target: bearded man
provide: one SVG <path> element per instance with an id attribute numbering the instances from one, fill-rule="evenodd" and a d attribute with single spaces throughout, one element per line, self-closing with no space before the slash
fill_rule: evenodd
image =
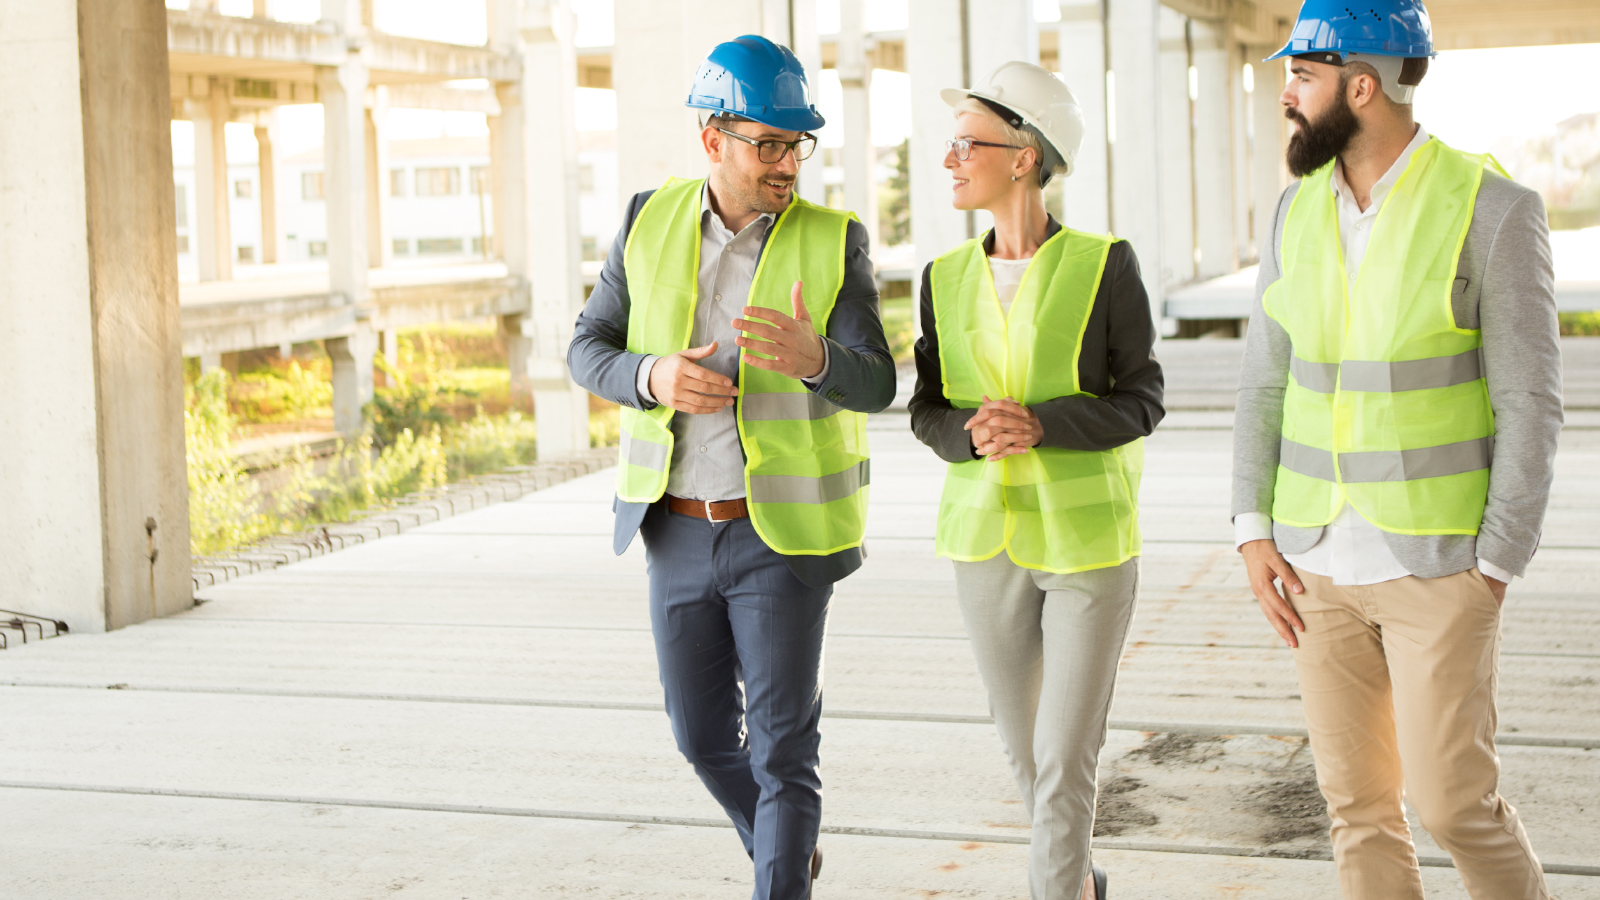
<path id="1" fill-rule="evenodd" d="M 637 531 L 644 539 L 649 571 L 649 604 L 665 704 L 679 748 L 731 820 L 754 865 L 754 900 L 805 900 L 821 867 L 819 749 L 822 646 L 832 585 L 861 566 L 868 477 L 865 414 L 886 408 L 896 392 L 894 365 L 880 322 L 866 230 L 851 214 L 815 206 L 793 195 L 799 166 L 813 152 L 823 120 L 811 103 L 804 70 L 791 51 L 757 35 L 719 44 L 700 67 L 686 105 L 709 112 L 700 136 L 711 169 L 708 180 L 678 180 L 633 197 L 598 283 L 577 323 L 568 358 L 575 381 L 623 407 L 614 550 L 621 555 Z"/>
<path id="2" fill-rule="evenodd" d="M 1273 58 L 1290 57 L 1291 78 L 1280 100 L 1297 127 L 1288 150 L 1288 164 L 1300 181 L 1286 189 L 1275 211 L 1271 246 L 1263 254 L 1236 410 L 1233 507 L 1237 543 L 1264 616 L 1294 653 L 1319 785 L 1328 804 L 1339 882 L 1346 899 L 1421 900 L 1424 891 L 1401 797 L 1408 797 L 1430 835 L 1450 854 L 1469 894 L 1478 900 L 1548 898 L 1543 872 L 1516 812 L 1498 793 L 1495 698 L 1501 609 L 1510 580 L 1523 574 L 1538 544 L 1562 421 L 1560 352 L 1547 226 L 1540 196 L 1502 176 L 1490 157 L 1451 150 L 1413 121 L 1410 102 L 1433 53 L 1427 13 L 1418 0 L 1378 0 L 1375 7 L 1346 8 L 1339 0 L 1306 0 L 1289 44 Z"/>

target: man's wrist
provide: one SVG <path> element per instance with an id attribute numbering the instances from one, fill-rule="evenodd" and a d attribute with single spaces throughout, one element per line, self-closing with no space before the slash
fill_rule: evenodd
<path id="1" fill-rule="evenodd" d="M 654 365 L 661 357 L 653 355 L 646 355 L 641 361 L 636 371 L 636 391 L 640 398 L 643 406 L 653 406 L 660 405 L 650 388 L 650 378 Z"/>
<path id="2" fill-rule="evenodd" d="M 1255 540 L 1273 540 L 1273 523 L 1269 514 L 1258 512 L 1239 513 L 1234 519 L 1236 549 L 1240 549 L 1245 544 Z"/>
<path id="3" fill-rule="evenodd" d="M 814 386 L 824 381 L 829 374 L 831 358 L 828 342 L 819 334 L 818 339 L 821 349 L 822 363 L 819 371 L 810 376 L 803 376 L 800 380 Z"/>
<path id="4" fill-rule="evenodd" d="M 1480 557 L 1477 562 L 1480 573 L 1487 577 L 1491 578 L 1506 584 L 1510 583 L 1514 575 L 1508 571 Z"/>

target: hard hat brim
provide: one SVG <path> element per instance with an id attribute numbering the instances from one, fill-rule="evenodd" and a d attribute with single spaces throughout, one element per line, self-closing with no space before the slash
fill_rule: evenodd
<path id="1" fill-rule="evenodd" d="M 826 119 L 812 108 L 796 108 L 780 109 L 756 114 L 752 111 L 736 111 L 727 109 L 719 105 L 690 101 L 685 102 L 685 107 L 706 110 L 713 113 L 732 115 L 785 131 L 806 132 L 814 132 L 825 126 Z"/>
<path id="2" fill-rule="evenodd" d="M 980 90 L 952 88 L 940 90 L 940 98 L 953 108 L 969 97 L 980 98 L 1009 110 L 1035 129 L 1043 140 L 1049 143 L 1067 167 L 1065 175 L 1070 175 L 1075 167 L 1070 154 L 1055 141 L 1051 139 L 1047 130 L 1025 111 L 1019 109 Z"/>

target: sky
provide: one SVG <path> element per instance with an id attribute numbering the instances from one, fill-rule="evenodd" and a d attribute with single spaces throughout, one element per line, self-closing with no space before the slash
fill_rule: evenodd
<path id="1" fill-rule="evenodd" d="M 1592 76 L 1600 64 L 1600 44 L 1448 51 L 1438 54 L 1417 93 L 1416 118 L 1443 141 L 1471 153 L 1489 150 L 1500 138 L 1530 138 L 1550 131 L 1556 123 L 1577 113 L 1600 111 L 1600 80 Z M 459 0 L 374 0 L 378 28 L 391 33 L 470 44 L 483 44 L 486 32 L 484 3 Z M 881 147 L 899 143 L 910 131 L 909 78 L 903 73 L 878 70 L 872 79 L 873 143 Z M 484 116 L 472 113 L 393 109 L 387 126 L 390 139 L 488 134 Z M 280 152 L 290 156 L 321 144 L 322 124 L 320 106 L 299 106 L 280 109 Z M 578 46 L 610 46 L 613 32 L 612 0 L 571 0 L 577 17 Z M 576 115 L 579 131 L 601 131 L 615 128 L 616 106 L 613 91 L 579 88 Z M 897 31 L 906 28 L 907 0 L 865 0 L 868 31 Z M 834 72 L 826 69 L 815 77 L 815 99 L 825 118 L 836 121 L 842 116 L 842 91 Z M 318 17 L 321 0 L 274 0 L 274 14 L 281 19 L 311 21 Z M 253 157 L 254 146 L 247 126 L 230 126 L 230 157 L 240 162 Z M 823 34 L 838 32 L 839 0 L 818 0 L 818 29 Z M 192 148 L 188 123 L 174 123 L 175 153 L 179 165 L 191 162 Z M 1050 22 L 1059 16 L 1056 0 L 1035 0 L 1037 19 Z M 219 0 L 224 14 L 250 15 L 251 0 Z M 841 146 L 842 128 L 827 127 L 819 135 L 824 146 Z M 167 0 L 168 7 L 185 8 L 188 0 Z"/>

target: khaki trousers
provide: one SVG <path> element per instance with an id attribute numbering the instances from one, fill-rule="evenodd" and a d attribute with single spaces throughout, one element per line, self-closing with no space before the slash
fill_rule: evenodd
<path id="1" fill-rule="evenodd" d="M 1366 586 L 1337 586 L 1327 577 L 1301 571 L 1305 593 L 1290 598 L 1306 627 L 1294 654 L 1319 784 L 1329 808 L 1333 851 L 1344 900 L 1421 900 L 1424 894 L 1401 796 L 1408 798 L 1428 832 L 1451 856 L 1473 900 L 1543 900 L 1550 897 L 1541 868 L 1515 810 L 1498 795 L 1499 759 L 1494 745 L 1500 610 L 1484 578 L 1476 568 L 1432 580 L 1412 576 Z"/>
<path id="2" fill-rule="evenodd" d="M 1097 793 L 1096 772 L 1119 662 L 1135 603 L 1139 577 L 1138 557 L 1117 566 L 1070 574 L 1056 574 L 1020 567 L 1005 552 L 982 562 L 955 562 L 957 593 L 978 668 L 987 691 L 990 708 L 1032 825 L 1029 862 L 1031 900 L 1079 900 L 1088 869 Z"/>

